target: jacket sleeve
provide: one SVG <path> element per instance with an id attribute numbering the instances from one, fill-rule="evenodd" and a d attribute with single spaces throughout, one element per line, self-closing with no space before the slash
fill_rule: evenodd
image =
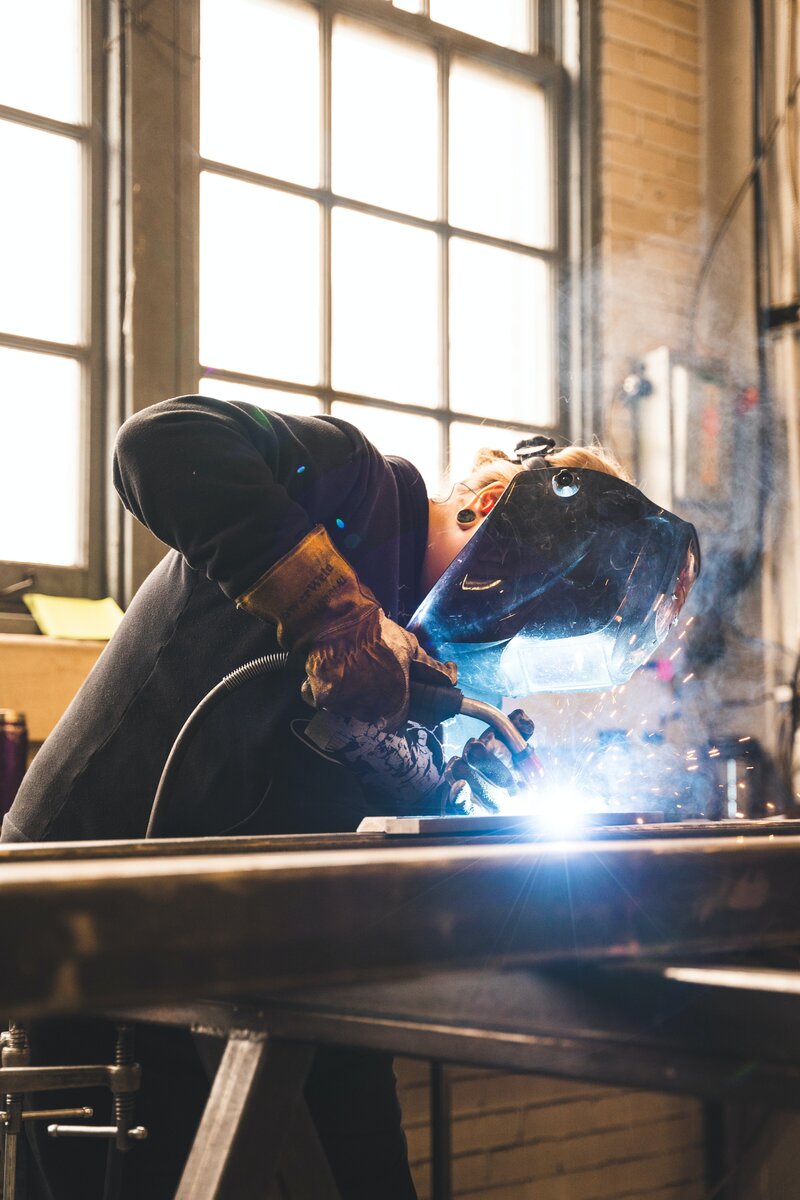
<path id="1" fill-rule="evenodd" d="M 232 599 L 240 595 L 317 523 L 332 519 L 354 488 L 363 489 L 375 451 L 354 428 L 331 418 L 291 418 L 265 412 L 254 406 L 188 395 L 151 406 L 129 419 L 119 431 L 114 454 L 114 484 L 126 508 L 161 540 L 181 553 L 193 568 L 204 571 Z"/>

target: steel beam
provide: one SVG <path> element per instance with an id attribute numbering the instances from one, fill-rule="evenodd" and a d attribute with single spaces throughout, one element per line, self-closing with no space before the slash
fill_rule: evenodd
<path id="1" fill-rule="evenodd" d="M 469 846 L 555 842 L 561 840 L 554 836 L 545 840 L 539 832 L 526 839 L 517 832 L 513 835 L 425 836 L 389 837 L 382 833 L 358 833 L 352 832 L 213 837 L 198 837 L 128 840 L 15 843 L 0 843 L 0 865 L 6 862 L 58 861 L 87 861 L 100 858 L 153 858 L 192 855 L 241 854 L 245 852 L 270 853 L 306 850 L 365 849 L 405 846 Z M 641 844 L 662 840 L 690 841 L 707 838 L 722 839 L 766 839 L 800 837 L 800 820 L 716 821 L 699 821 L 620 827 L 589 827 L 580 835 L 584 842 L 629 840 Z"/>
<path id="2" fill-rule="evenodd" d="M 631 967 L 586 964 L 568 968 L 447 972 L 412 979 L 330 986 L 271 994 L 248 1006 L 207 1003 L 125 1014 L 140 1020 L 187 1026 L 223 1037 L 232 1026 L 322 1045 L 340 1045 L 478 1066 L 699 1096 L 729 1103 L 764 1099 L 775 1107 L 800 1110 L 800 1041 L 797 1037 L 797 996 L 785 993 L 745 991 L 677 982 L 660 963 Z"/>
<path id="3" fill-rule="evenodd" d="M 4 932 L 0 1005 L 19 1017 L 60 1012 L 75 1013 L 208 997 L 238 997 L 277 987 L 441 971 L 446 968 L 714 953 L 800 946 L 800 837 L 507 845 L 398 847 L 357 850 L 193 855 L 116 860 L 5 862 L 0 870 L 0 918 Z"/>

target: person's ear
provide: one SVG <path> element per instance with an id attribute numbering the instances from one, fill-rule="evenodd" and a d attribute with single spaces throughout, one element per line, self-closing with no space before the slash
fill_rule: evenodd
<path id="1" fill-rule="evenodd" d="M 477 527 L 476 523 L 490 513 L 508 485 L 498 482 L 489 485 L 476 494 L 469 504 L 459 510 L 456 516 L 456 520 L 460 529 L 466 530 L 472 527 Z"/>
<path id="2" fill-rule="evenodd" d="M 482 517 L 487 516 L 493 509 L 505 490 L 507 485 L 501 482 L 496 482 L 483 489 L 478 495 L 476 499 L 475 507 L 478 513 Z"/>

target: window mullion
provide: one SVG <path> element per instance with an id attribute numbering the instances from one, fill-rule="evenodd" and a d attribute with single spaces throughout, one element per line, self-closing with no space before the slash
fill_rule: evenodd
<path id="1" fill-rule="evenodd" d="M 321 375 L 323 410 L 330 413 L 330 402 L 332 363 L 332 110 L 331 104 L 332 84 L 332 16 L 330 7 L 326 5 L 320 9 L 321 101 L 321 151 L 320 180 L 323 196 L 321 211 L 321 269 L 322 273 L 320 302 L 321 306 Z"/>
<path id="2" fill-rule="evenodd" d="M 441 45 L 438 55 L 438 71 L 439 143 L 440 151 L 439 174 L 439 216 L 444 227 L 439 237 L 440 255 L 440 360 L 442 421 L 441 454 L 442 476 L 446 472 L 449 459 L 450 364 L 449 359 L 449 248 L 450 244 L 449 223 L 449 81 L 450 55 L 447 46 Z"/>
<path id="3" fill-rule="evenodd" d="M 195 391 L 197 352 L 193 331 L 196 285 L 188 283 L 187 268 L 193 259 L 197 165 L 196 137 L 191 132 L 195 114 L 193 79 L 197 55 L 194 5 L 178 5 L 172 0 L 154 0 L 148 5 L 146 26 L 122 20 L 120 31 L 126 131 L 123 148 L 122 183 L 126 225 L 122 284 L 126 293 L 121 326 L 115 329 L 124 364 L 120 419 L 170 396 Z M 165 548 L 143 526 L 124 518 L 125 578 L 117 584 L 124 601 L 131 597 L 149 571 L 162 559 Z"/>

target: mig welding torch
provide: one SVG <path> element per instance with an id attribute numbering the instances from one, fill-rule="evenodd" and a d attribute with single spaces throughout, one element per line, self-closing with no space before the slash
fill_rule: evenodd
<path id="1" fill-rule="evenodd" d="M 528 784 L 534 782 L 542 773 L 541 764 L 534 750 L 519 727 L 497 707 L 465 695 L 458 687 L 447 684 L 440 686 L 413 679 L 415 664 L 411 663 L 409 718 L 430 729 L 458 715 L 474 718 L 487 725 L 508 750 L 514 767 Z M 145 838 L 162 836 L 173 785 L 191 743 L 203 720 L 231 693 L 250 681 L 292 667 L 291 656 L 285 652 L 274 652 L 249 661 L 228 674 L 205 695 L 186 720 L 171 749 L 162 772 L 152 807 Z M 530 723 L 529 737 L 534 727 Z"/>

